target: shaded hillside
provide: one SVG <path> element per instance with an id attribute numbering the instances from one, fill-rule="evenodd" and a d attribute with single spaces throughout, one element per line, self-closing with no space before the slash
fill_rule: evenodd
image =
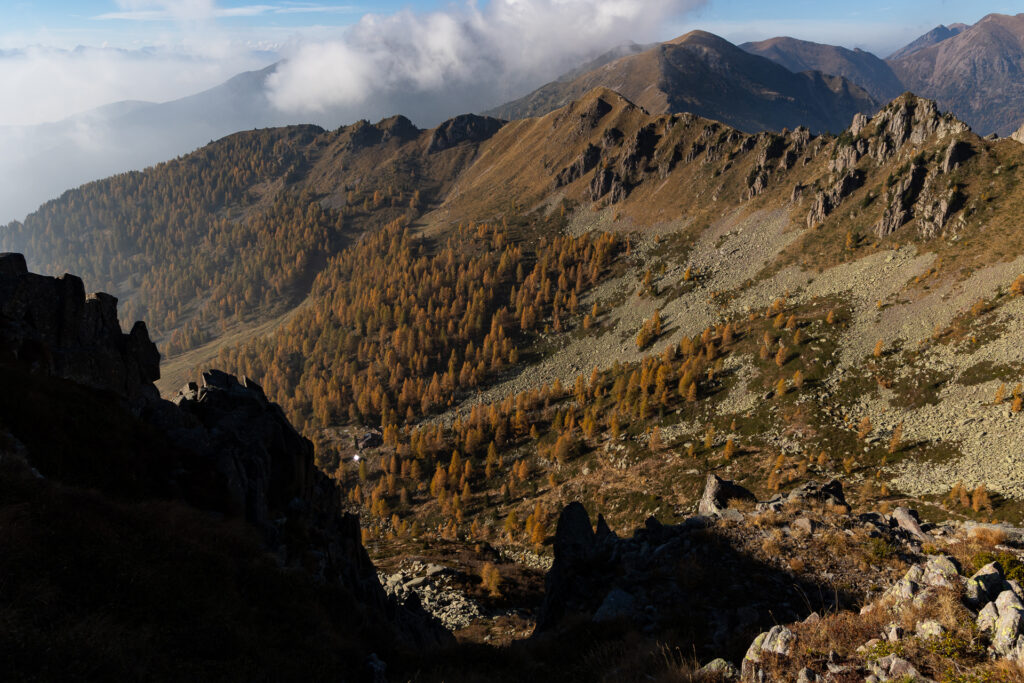
<path id="1" fill-rule="evenodd" d="M 944 108 L 950 109 L 981 134 L 996 133 L 1007 136 L 1019 127 L 1024 109 L 1024 15 L 991 14 L 972 26 L 931 46 L 888 60 L 892 69 L 909 90 L 921 96 L 934 99 Z"/>
<path id="2" fill-rule="evenodd" d="M 949 26 L 940 25 L 901 48 L 886 58 L 887 61 L 900 59 L 920 50 L 924 49 L 957 35 L 970 27 L 965 24 L 957 23 Z"/>
<path id="3" fill-rule="evenodd" d="M 327 671 L 346 670 L 353 680 L 373 679 L 366 657 L 448 642 L 448 634 L 419 610 L 390 602 L 361 543 L 357 517 L 342 514 L 338 489 L 314 467 L 313 445 L 299 435 L 254 382 L 211 371 L 172 403 L 158 399 L 151 381 L 159 375 L 157 354 L 141 322 L 127 335 L 120 331 L 113 298 L 103 294 L 86 296 L 80 280 L 70 275 L 55 279 L 29 273 L 20 254 L 0 254 L 0 380 L 9 388 L 0 399 L 0 514 L 3 518 L 0 648 L 10 675 L 21 680 L 117 678 L 132 675 L 154 680 L 323 677 Z"/>
<path id="4" fill-rule="evenodd" d="M 879 102 L 886 102 L 900 95 L 905 89 L 888 64 L 869 52 L 858 49 L 852 50 L 841 47 L 810 42 L 787 37 L 778 37 L 763 41 L 746 43 L 738 46 L 748 52 L 767 58 L 796 73 L 807 71 L 817 71 L 842 77 L 863 88 Z"/>
<path id="5" fill-rule="evenodd" d="M 814 73 L 796 74 L 767 60 L 747 53 L 717 36 L 696 31 L 636 55 L 621 58 L 578 76 L 571 81 L 550 83 L 521 99 L 490 111 L 499 118 L 516 119 L 542 115 L 565 105 L 596 87 L 605 87 L 616 91 L 654 114 L 684 112 L 700 115 L 748 132 L 805 126 L 815 132 L 842 129 L 855 112 L 872 113 L 878 106 L 865 91 L 841 78 Z"/>

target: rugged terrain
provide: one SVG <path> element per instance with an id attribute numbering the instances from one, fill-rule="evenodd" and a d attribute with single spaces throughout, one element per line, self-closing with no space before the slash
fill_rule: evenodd
<path id="1" fill-rule="evenodd" d="M 0 258 L 3 369 L 33 400 L 9 393 L 2 413 L 24 501 L 37 506 L 68 488 L 97 490 L 98 506 L 166 504 L 186 515 L 217 513 L 249 535 L 248 557 L 274 556 L 293 578 L 338 587 L 384 633 L 407 644 L 391 650 L 335 621 L 330 629 L 363 657 L 374 651 L 397 680 L 517 680 L 534 675 L 680 680 L 728 676 L 699 668 L 718 656 L 769 680 L 797 680 L 803 667 L 834 680 L 893 677 L 894 666 L 936 680 L 1018 680 L 1005 662 L 1016 646 L 962 625 L 1012 608 L 1013 585 L 981 604 L 960 584 L 990 552 L 1013 579 L 1017 529 L 977 525 L 1021 521 L 1020 452 L 1024 246 L 1019 223 L 1024 146 L 1013 139 L 983 139 L 931 101 L 903 94 L 870 116 L 857 113 L 839 135 L 815 135 L 806 128 L 749 134 L 695 114 L 656 114 L 608 88 L 598 88 L 543 116 L 512 121 L 465 115 L 423 132 L 401 117 L 328 131 L 309 126 L 238 134 L 154 169 L 79 188 L 0 232 L 3 248 L 24 249 L 32 266 L 53 274 L 75 269 L 126 300 L 126 311 L 154 314 L 150 327 L 170 356 L 160 369 L 146 325 L 120 330 L 113 296 L 86 297 L 81 280 L 31 275 L 20 257 Z M 914 585 L 945 589 L 942 614 L 858 615 L 909 571 Z M 825 626 L 795 625 L 817 610 Z M 700 620 L 678 619 L 688 604 Z"/>

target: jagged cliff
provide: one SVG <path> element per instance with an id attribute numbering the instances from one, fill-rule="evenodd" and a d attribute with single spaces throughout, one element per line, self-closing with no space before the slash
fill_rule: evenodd
<path id="1" fill-rule="evenodd" d="M 138 321 L 127 335 L 122 332 L 117 316 L 117 298 L 101 293 L 86 295 L 82 280 L 72 275 L 53 278 L 29 273 L 22 254 L 0 253 L 0 351 L 5 357 L 42 372 L 132 397 L 154 397 L 158 395 L 152 383 L 159 378 L 159 353 L 150 340 L 145 323 Z"/>
<path id="2" fill-rule="evenodd" d="M 156 572 L 189 566 L 169 549 L 166 569 L 149 568 L 147 552 L 151 539 L 138 538 L 136 530 L 120 530 L 116 542 L 107 535 L 136 516 L 142 524 L 156 523 L 160 537 L 175 538 L 174 523 L 162 518 L 143 522 L 154 504 L 186 519 L 207 518 L 211 534 L 239 535 L 206 570 L 213 584 L 226 580 L 216 573 L 240 558 L 272 558 L 278 570 L 260 565 L 259 575 L 287 570 L 314 595 L 321 589 L 328 604 L 336 593 L 347 597 L 329 609 L 355 610 L 350 616 L 326 615 L 336 631 L 353 618 L 365 621 L 366 632 L 351 631 L 347 636 L 366 645 L 385 635 L 378 648 L 434 646 L 450 641 L 448 633 L 414 603 L 401 606 L 385 594 L 361 540 L 358 517 L 342 512 L 338 487 L 315 468 L 312 443 L 301 436 L 255 382 L 213 370 L 202 373 L 202 384 L 188 384 L 173 402 L 161 400 L 152 382 L 159 377 L 159 356 L 142 323 L 136 323 L 128 335 L 121 332 L 114 298 L 104 294 L 85 295 L 81 280 L 69 275 L 57 279 L 29 273 L 20 254 L 0 254 L 0 374 L 9 390 L 0 405 L 0 463 L 9 505 L 21 505 L 36 518 L 44 518 L 81 486 L 94 490 L 91 506 L 112 507 L 110 527 L 92 518 L 82 540 L 96 547 L 81 556 L 76 571 L 85 577 L 101 569 L 90 565 L 96 548 L 123 552 L 135 571 Z M 19 549 L 20 563 L 9 568 L 16 587 L 22 570 L 31 563 L 32 541 Z M 246 593 L 255 575 L 235 578 Z M 117 622 L 125 616 L 112 607 L 106 617 Z M 72 604 L 83 596 L 68 594 L 57 599 Z M 61 587 L 62 577 L 44 577 Z"/>

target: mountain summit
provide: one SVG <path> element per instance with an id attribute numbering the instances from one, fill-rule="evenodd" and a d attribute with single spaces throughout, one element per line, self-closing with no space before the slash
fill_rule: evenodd
<path id="1" fill-rule="evenodd" d="M 597 87 L 608 87 L 620 93 L 653 114 L 688 112 L 716 120 L 745 131 L 779 130 L 804 126 L 815 132 L 842 130 L 855 113 L 874 113 L 878 104 L 865 90 L 841 77 L 814 72 L 794 73 L 770 60 L 749 53 L 715 35 L 701 31 L 694 31 L 635 55 L 619 58 L 569 80 L 555 81 L 520 99 L 497 108 L 488 113 L 501 118 L 514 119 L 542 115 L 561 107 Z"/>

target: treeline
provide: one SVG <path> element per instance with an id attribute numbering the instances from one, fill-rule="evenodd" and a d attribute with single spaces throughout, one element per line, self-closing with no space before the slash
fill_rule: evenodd
<path id="1" fill-rule="evenodd" d="M 335 248 L 343 223 L 340 214 L 325 210 L 310 197 L 271 191 L 270 184 L 304 163 L 304 149 L 321 130 L 312 126 L 247 132 L 231 136 L 179 159 L 139 172 L 125 173 L 75 189 L 46 204 L 24 221 L 0 227 L 0 250 L 24 252 L 37 270 L 48 273 L 74 272 L 83 278 L 90 289 L 103 289 L 120 297 L 124 305 L 123 319 L 145 319 L 157 338 L 191 321 L 172 341 L 171 348 L 177 351 L 195 342 L 200 328 L 275 302 L 294 303 L 293 285 L 304 277 L 311 279 L 308 267 Z"/>
<path id="2" fill-rule="evenodd" d="M 416 236 L 399 220 L 364 238 L 331 260 L 314 284 L 310 304 L 273 336 L 219 352 L 218 366 L 258 379 L 300 427 L 318 427 L 346 423 L 404 425 L 452 405 L 460 394 L 473 390 L 507 366 L 517 364 L 522 343 L 528 343 L 539 328 L 561 329 L 577 316 L 580 296 L 605 274 L 619 247 L 615 235 L 539 238 L 532 247 L 511 241 L 507 226 L 494 224 L 459 226 L 440 244 Z"/>
<path id="3" fill-rule="evenodd" d="M 663 449 L 658 425 L 670 411 L 692 419 L 704 413 L 701 402 L 721 388 L 722 361 L 748 334 L 727 323 L 682 340 L 634 364 L 619 364 L 578 377 L 570 387 L 557 381 L 487 404 L 479 404 L 450 424 L 390 425 L 384 429 L 384 457 L 360 461 L 356 473 L 340 459 L 320 453 L 321 466 L 345 484 L 350 503 L 364 507 L 372 533 L 393 537 L 430 532 L 448 538 L 486 539 L 502 533 L 506 539 L 527 544 L 541 543 L 550 529 L 554 512 L 529 502 L 546 487 L 556 486 L 566 467 L 608 439 L 617 440 L 626 429 L 648 435 L 650 450 Z M 710 428 L 702 449 L 705 456 L 720 446 Z M 736 450 L 730 438 L 722 451 L 728 460 Z M 499 520 L 494 511 L 502 505 L 508 512 Z M 692 445 L 689 456 L 695 458 L 697 445 Z"/>

